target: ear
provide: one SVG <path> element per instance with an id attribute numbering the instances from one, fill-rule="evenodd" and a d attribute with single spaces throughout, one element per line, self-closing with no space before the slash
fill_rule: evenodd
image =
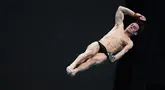
<path id="1" fill-rule="evenodd" d="M 134 35 L 137 35 L 139 33 L 135 32 Z"/>

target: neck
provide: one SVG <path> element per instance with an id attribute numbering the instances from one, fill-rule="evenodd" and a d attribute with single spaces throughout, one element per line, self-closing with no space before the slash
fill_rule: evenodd
<path id="1" fill-rule="evenodd" d="M 129 37 L 133 36 L 132 35 L 131 33 L 126 30 L 125 29 L 125 34 Z"/>

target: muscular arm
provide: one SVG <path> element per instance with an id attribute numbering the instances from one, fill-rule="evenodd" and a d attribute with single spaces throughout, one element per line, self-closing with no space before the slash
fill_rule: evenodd
<path id="1" fill-rule="evenodd" d="M 120 59 L 123 55 L 127 53 L 133 46 L 133 42 L 131 40 L 123 49 L 114 56 L 114 60 L 113 61 Z"/>
<path id="2" fill-rule="evenodd" d="M 124 19 L 124 15 L 127 15 L 134 16 L 135 12 L 131 10 L 128 8 L 121 6 L 119 6 L 116 12 L 115 19 L 115 24 L 118 25 L 122 24 Z"/>

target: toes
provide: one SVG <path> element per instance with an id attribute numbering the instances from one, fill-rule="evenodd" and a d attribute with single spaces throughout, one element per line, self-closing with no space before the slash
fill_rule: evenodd
<path id="1" fill-rule="evenodd" d="M 66 70 L 68 74 L 72 73 L 72 70 L 68 67 L 67 66 Z"/>
<path id="2" fill-rule="evenodd" d="M 75 76 L 76 72 L 76 71 L 73 70 L 70 74 L 71 76 Z"/>
<path id="3" fill-rule="evenodd" d="M 68 75 L 73 76 L 75 76 L 76 73 L 77 72 L 73 70 L 68 66 L 66 69 Z"/>

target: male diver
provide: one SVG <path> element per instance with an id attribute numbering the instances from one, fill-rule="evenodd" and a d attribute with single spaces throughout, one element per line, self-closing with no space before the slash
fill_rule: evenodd
<path id="1" fill-rule="evenodd" d="M 80 71 L 88 69 L 91 66 L 95 64 L 99 64 L 105 61 L 106 60 L 110 60 L 113 62 L 119 59 L 130 50 L 133 46 L 134 45 L 132 40 L 130 38 L 133 36 L 138 34 L 138 32 L 140 29 L 141 28 L 139 23 L 138 22 L 134 22 L 129 25 L 128 26 L 124 31 L 124 26 L 123 22 L 124 18 L 124 15 L 128 15 L 137 18 L 137 20 L 142 21 L 146 21 L 146 18 L 142 15 L 140 13 L 136 13 L 128 8 L 127 8 L 123 6 L 119 6 L 116 12 L 115 19 L 115 24 L 113 28 L 103 37 L 98 41 L 95 41 L 88 45 L 88 46 L 85 51 L 86 52 L 81 53 L 74 61 L 74 62 L 69 65 L 66 69 L 67 73 L 72 76 L 73 76 Z"/>

